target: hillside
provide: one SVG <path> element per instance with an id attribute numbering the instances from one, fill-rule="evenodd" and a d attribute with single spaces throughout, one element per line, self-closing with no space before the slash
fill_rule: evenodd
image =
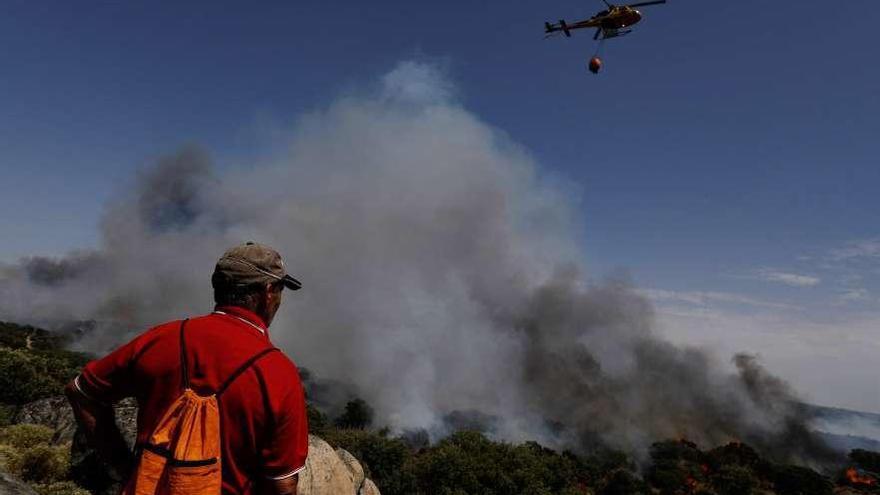
<path id="1" fill-rule="evenodd" d="M 332 417 L 310 405 L 310 431 L 360 460 L 364 477 L 373 479 L 383 494 L 599 494 L 683 494 L 720 495 L 747 494 L 818 495 L 837 493 L 880 493 L 872 473 L 880 471 L 880 454 L 863 450 L 852 451 L 848 464 L 836 472 L 821 474 L 808 468 L 771 462 L 747 445 L 737 442 L 721 446 L 699 446 L 682 439 L 659 441 L 652 446 L 645 466 L 637 466 L 632 458 L 621 452 L 598 451 L 588 455 L 552 451 L 534 442 L 515 444 L 494 441 L 478 431 L 460 431 L 432 445 L 426 435 L 412 434 L 394 437 L 387 429 L 371 429 L 374 419 L 370 405 L 357 398 Z M 50 398 L 47 403 L 56 414 L 66 406 L 60 396 L 63 386 L 89 358 L 83 354 L 64 350 L 65 340 L 41 329 L 0 322 L 0 405 L 0 471 L 8 471 L 27 482 L 42 495 L 85 495 L 87 482 L 71 468 L 71 443 L 58 440 L 73 433 L 51 428 L 11 423 L 33 415 L 33 401 Z M 126 410 L 125 417 L 133 417 L 133 411 Z"/>

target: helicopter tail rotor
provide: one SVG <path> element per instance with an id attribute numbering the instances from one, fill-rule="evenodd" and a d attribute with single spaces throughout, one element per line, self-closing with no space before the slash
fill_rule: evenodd
<path id="1" fill-rule="evenodd" d="M 562 30 L 566 37 L 571 37 L 571 33 L 567 24 L 564 20 L 560 19 L 559 22 L 560 29 Z"/>

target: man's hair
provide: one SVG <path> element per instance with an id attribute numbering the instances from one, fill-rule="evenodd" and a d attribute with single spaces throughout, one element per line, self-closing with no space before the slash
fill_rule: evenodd
<path id="1" fill-rule="evenodd" d="M 219 306 L 235 306 L 244 308 L 253 311 L 257 309 L 260 295 L 267 290 L 266 284 L 254 284 L 243 286 L 228 285 L 223 283 L 218 283 L 214 282 L 214 297 L 215 303 Z M 268 290 L 276 291 L 280 291 L 284 286 L 280 283 L 273 283 Z"/>

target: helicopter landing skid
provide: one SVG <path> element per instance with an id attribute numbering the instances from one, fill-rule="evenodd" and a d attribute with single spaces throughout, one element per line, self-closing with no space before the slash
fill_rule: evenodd
<path id="1" fill-rule="evenodd" d="M 620 37 L 628 34 L 632 32 L 631 28 L 628 30 L 606 29 L 599 29 L 594 37 L 594 40 L 602 40 L 611 38 Z"/>

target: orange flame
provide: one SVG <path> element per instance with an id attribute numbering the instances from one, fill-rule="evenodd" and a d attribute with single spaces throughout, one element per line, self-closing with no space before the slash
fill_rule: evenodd
<path id="1" fill-rule="evenodd" d="M 857 469 L 852 467 L 847 469 L 845 473 L 846 477 L 850 483 L 857 485 L 867 485 L 872 486 L 876 484 L 877 480 L 873 477 L 865 474 L 861 474 Z"/>

